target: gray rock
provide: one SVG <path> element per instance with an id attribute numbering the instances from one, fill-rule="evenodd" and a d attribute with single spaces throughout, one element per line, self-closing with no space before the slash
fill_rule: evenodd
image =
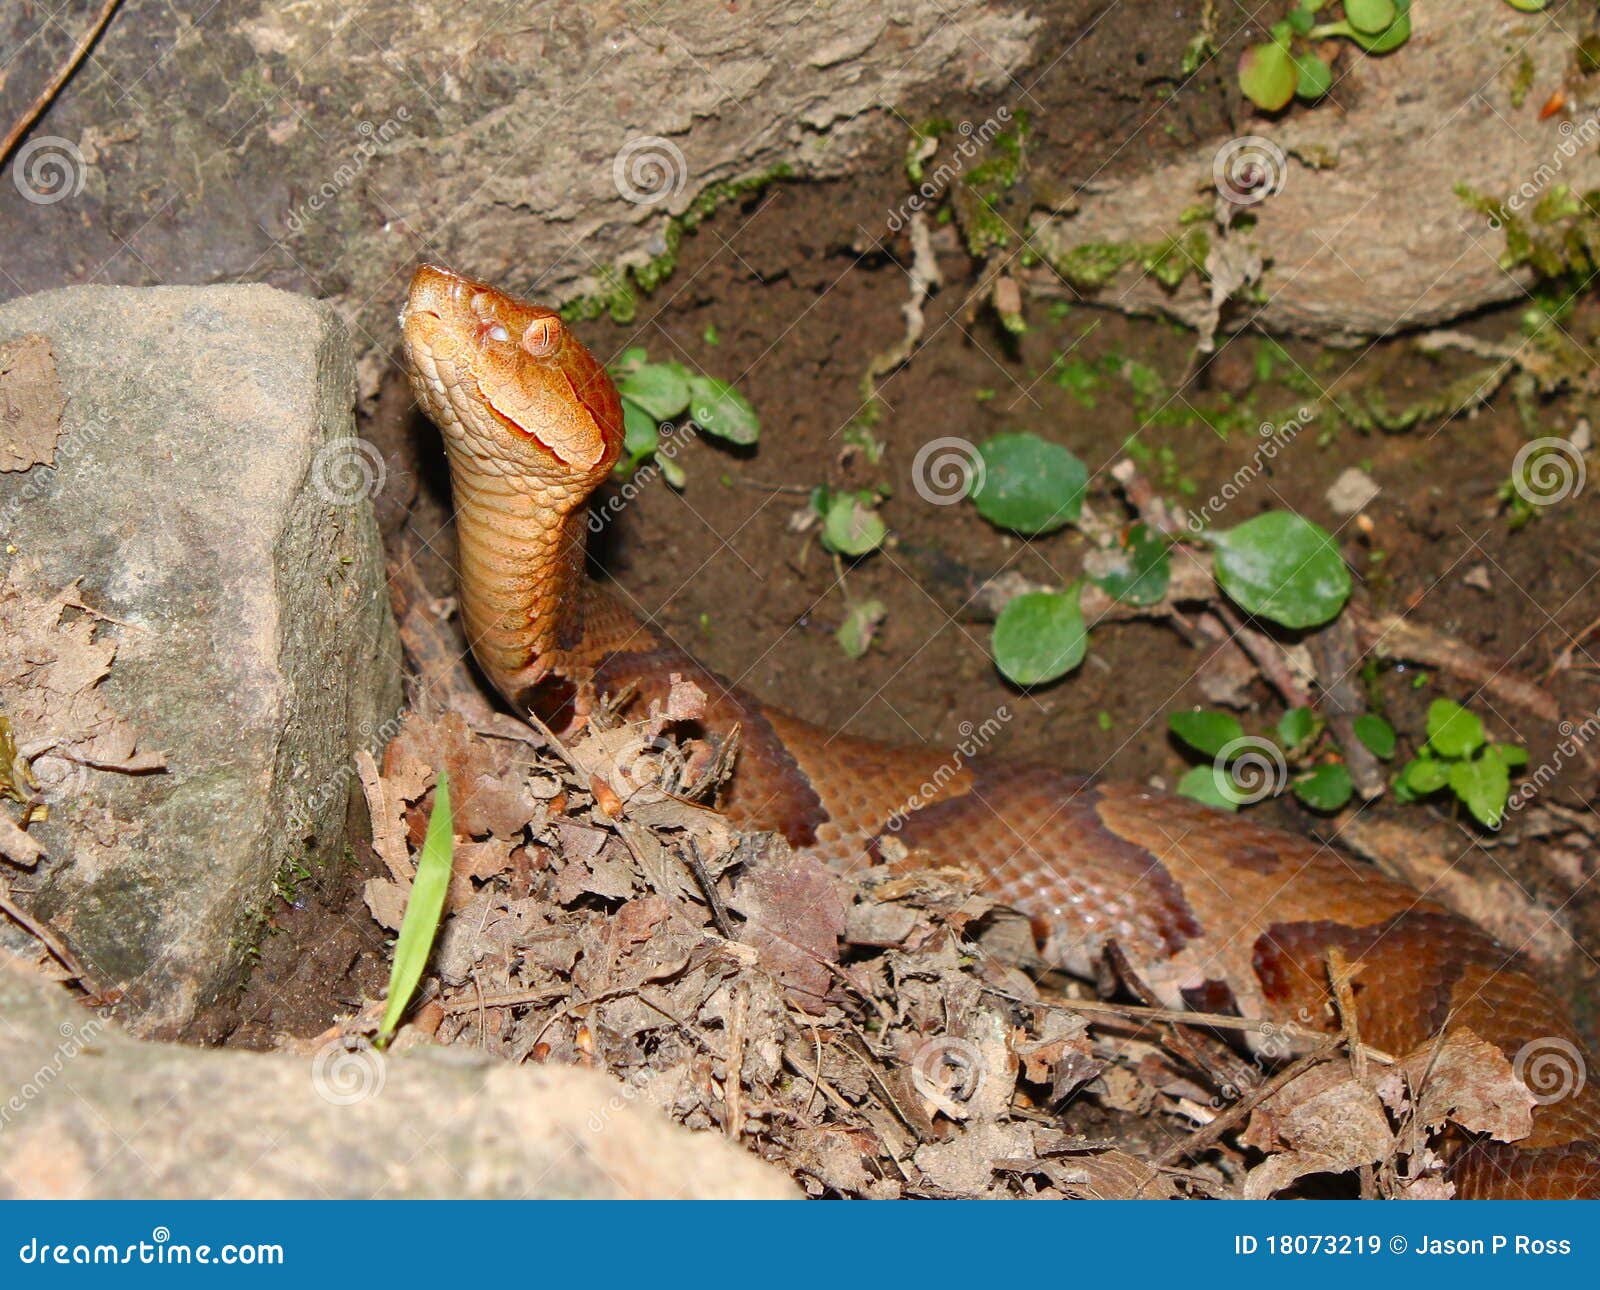
<path id="1" fill-rule="evenodd" d="M 391 1056 L 331 1044 L 305 1056 L 194 1049 L 140 1042 L 31 976 L 0 964 L 0 1168 L 0 1196 L 103 1198 L 794 1198 L 797 1190 L 784 1174 L 718 1137 L 683 1130 L 649 1104 L 647 1094 L 594 1072 L 567 1067 L 514 1067 L 462 1050 L 422 1048 Z"/>
<path id="2" fill-rule="evenodd" d="M 356 748 L 378 746 L 399 700 L 396 636 L 386 596 L 384 567 L 369 499 L 382 468 L 376 450 L 352 437 L 353 371 L 346 331 L 330 307 L 266 288 L 70 288 L 0 305 L 0 344 L 33 333 L 48 337 L 67 402 L 54 464 L 0 476 L 0 581 L 42 600 L 78 581 L 77 596 L 117 655 L 94 697 L 131 728 L 140 750 L 165 754 L 165 772 L 137 775 L 79 766 L 55 788 L 49 821 L 30 831 L 46 847 L 27 904 L 73 948 L 94 988 L 123 988 L 127 1015 L 145 1033 L 175 1034 L 236 978 L 279 867 L 294 857 L 328 858 L 342 844 Z M 0 710 L 37 725 L 72 719 L 62 695 L 42 704 L 14 677 L 0 677 Z M 38 730 L 13 730 L 24 747 Z"/>

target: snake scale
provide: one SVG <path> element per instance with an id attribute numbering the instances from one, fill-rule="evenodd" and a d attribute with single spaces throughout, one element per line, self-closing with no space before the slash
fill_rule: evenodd
<path id="1" fill-rule="evenodd" d="M 981 871 L 989 895 L 1030 918 L 1043 958 L 1066 971 L 1089 976 L 1111 942 L 1166 1005 L 1337 1028 L 1327 968 L 1334 949 L 1348 962 L 1362 1040 L 1393 1055 L 1421 1051 L 1445 1031 L 1465 1026 L 1512 1058 L 1534 1043 L 1583 1048 L 1571 1020 L 1522 959 L 1462 917 L 1335 849 L 1145 788 L 1097 782 L 1040 763 L 977 757 L 950 778 L 942 751 L 829 733 L 729 686 L 640 622 L 585 576 L 586 502 L 614 467 L 622 446 L 621 407 L 612 380 L 555 313 L 438 267 L 417 270 L 402 317 L 406 363 L 416 397 L 442 433 L 451 472 L 459 545 L 460 606 L 467 637 L 482 670 L 513 707 L 581 714 L 594 696 L 637 686 L 637 703 L 664 697 L 672 673 L 691 678 L 711 697 L 702 724 L 712 740 L 740 726 L 742 743 L 723 809 L 739 828 L 780 831 L 793 846 L 837 866 L 861 861 L 892 818 L 912 854 Z M 1535 1107 L 1532 1133 L 1516 1142 L 1464 1140 L 1450 1157 L 1449 1176 L 1462 1197 L 1600 1196 L 1600 1088 L 1581 1083 L 1571 1094 Z M 897 817 L 930 781 L 942 785 L 931 800 Z"/>

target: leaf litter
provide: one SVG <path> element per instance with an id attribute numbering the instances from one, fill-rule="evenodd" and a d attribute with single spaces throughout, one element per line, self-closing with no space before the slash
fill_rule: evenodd
<path id="1" fill-rule="evenodd" d="M 1155 1008 L 1102 1002 L 1083 985 L 1039 971 L 1026 921 L 988 901 L 969 872 L 908 867 L 915 859 L 892 855 L 846 875 L 795 853 L 777 835 L 739 835 L 714 809 L 728 759 L 695 736 L 705 697 L 684 684 L 642 722 L 623 722 L 601 707 L 570 740 L 501 720 L 487 729 L 478 708 L 408 713 L 397 737 L 362 777 L 387 873 L 366 883 L 371 915 L 393 933 L 406 906 L 410 863 L 426 828 L 435 767 L 447 768 L 456 805 L 456 863 L 428 980 L 398 1042 L 471 1046 L 510 1061 L 598 1067 L 690 1129 L 722 1133 L 787 1170 L 811 1196 L 1145 1198 L 1326 1194 L 1328 1175 L 1345 1175 L 1343 1195 L 1447 1196 L 1445 1138 L 1480 1132 L 1510 1140 L 1527 1133 L 1529 1098 L 1499 1051 L 1465 1031 L 1403 1064 L 1340 1035 L 1337 1015 L 1276 1031 L 1276 1060 L 1249 1057 L 1240 1039 L 1251 1027 L 1226 1016 L 1184 1025 Z M 1141 998 L 1142 983 L 1124 978 L 1118 998 Z M 371 1029 L 378 1004 L 347 1024 Z M 1297 1050 L 1305 1055 L 1274 1079 L 1271 1072 Z"/>

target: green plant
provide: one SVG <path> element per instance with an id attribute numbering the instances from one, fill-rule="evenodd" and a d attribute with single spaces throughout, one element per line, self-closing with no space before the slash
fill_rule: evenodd
<path id="1" fill-rule="evenodd" d="M 1332 84 L 1332 68 L 1312 47 L 1314 43 L 1337 38 L 1348 39 L 1369 53 L 1386 53 L 1402 45 L 1411 36 L 1410 0 L 1343 0 L 1342 6 L 1330 4 L 1330 0 L 1299 0 L 1284 19 L 1270 25 L 1268 41 L 1246 47 L 1237 66 L 1240 89 L 1250 101 L 1267 112 L 1281 109 L 1297 96 L 1310 102 L 1326 95 Z M 1342 17 L 1318 23 L 1318 16 L 1335 8 L 1342 8 Z"/>
<path id="2" fill-rule="evenodd" d="M 1169 714 L 1169 730 L 1190 750 L 1210 760 L 1193 768 L 1180 779 L 1176 792 L 1228 811 L 1289 790 L 1310 809 L 1329 813 L 1344 808 L 1355 791 L 1340 749 L 1335 745 L 1322 718 L 1306 707 L 1287 709 L 1272 735 L 1248 735 L 1239 721 L 1230 714 L 1216 710 L 1195 709 Z M 1384 719 L 1368 714 L 1356 723 L 1356 737 L 1379 758 L 1392 756 L 1396 736 Z"/>
<path id="3" fill-rule="evenodd" d="M 823 484 L 812 490 L 810 501 L 812 508 L 821 519 L 821 540 L 824 547 L 834 554 L 852 558 L 865 555 L 881 546 L 887 534 L 887 528 L 877 509 L 883 499 L 883 494 L 873 489 L 834 491 Z"/>
<path id="4" fill-rule="evenodd" d="M 1448 789 L 1482 825 L 1498 829 L 1510 794 L 1510 770 L 1528 764 L 1527 750 L 1519 745 L 1488 742 L 1480 717 L 1449 699 L 1439 699 L 1430 704 L 1427 721 L 1427 738 L 1415 757 L 1404 766 L 1392 781 L 1397 800 L 1410 801 Z"/>
<path id="5" fill-rule="evenodd" d="M 377 1038 L 380 1047 L 392 1036 L 422 976 L 440 922 L 452 870 L 454 833 L 446 771 L 440 770 L 435 786 L 434 803 L 396 942 L 385 1007 Z"/>
<path id="6" fill-rule="evenodd" d="M 1294 630 L 1320 625 L 1337 615 L 1350 595 L 1351 577 L 1329 532 L 1291 511 L 1262 514 L 1233 528 L 1185 533 L 1182 540 L 1212 547 L 1216 580 L 1222 591 L 1245 611 Z M 969 496 L 982 516 L 998 527 L 1031 537 L 1051 533 L 1080 519 L 1088 478 L 1086 464 L 1069 450 L 1029 432 L 998 434 L 977 448 L 979 464 Z M 1081 582 L 1065 590 L 1030 593 L 1008 603 L 996 620 L 991 644 L 997 667 L 1015 684 L 1032 686 L 1056 680 L 1083 661 L 1088 633 L 1080 606 Z M 1134 523 L 1098 554 L 1089 580 L 1115 598 L 1141 606 L 1159 602 L 1166 593 L 1171 574 L 1171 539 Z"/>
<path id="7" fill-rule="evenodd" d="M 609 369 L 621 397 L 624 427 L 624 457 L 618 464 L 619 472 L 630 473 L 658 452 L 661 427 L 687 417 L 707 433 L 739 445 L 750 445 L 759 438 L 759 420 L 751 403 L 727 382 L 696 372 L 675 361 L 651 362 L 643 348 L 633 347 L 624 351 Z M 676 462 L 664 454 L 657 459 L 664 476 L 675 487 L 682 487 L 686 477 Z"/>

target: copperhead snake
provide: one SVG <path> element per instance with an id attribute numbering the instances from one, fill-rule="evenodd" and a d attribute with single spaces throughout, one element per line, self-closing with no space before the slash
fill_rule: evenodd
<path id="1" fill-rule="evenodd" d="M 712 739 L 739 724 L 743 738 L 723 808 L 736 827 L 779 832 L 794 846 L 838 867 L 862 861 L 893 815 L 899 840 L 915 855 L 979 868 L 990 895 L 1030 918 L 1042 957 L 1057 967 L 1088 977 L 1111 941 L 1164 1004 L 1338 1029 L 1327 976 L 1330 950 L 1348 961 L 1363 1041 L 1394 1055 L 1419 1052 L 1447 1028 L 1467 1027 L 1512 1058 L 1538 1042 L 1584 1047 L 1562 1007 L 1519 957 L 1457 914 L 1336 850 L 1143 787 L 1095 782 L 1042 763 L 976 757 L 950 778 L 942 751 L 831 734 L 732 688 L 641 623 L 584 575 L 587 498 L 610 474 L 622 448 L 621 402 L 608 374 L 554 312 L 438 267 L 417 270 L 402 317 L 405 361 L 417 399 L 444 436 L 456 509 L 461 615 L 476 661 L 516 709 L 581 714 L 594 696 L 637 686 L 635 703 L 664 697 L 672 673 L 691 678 L 711 697 L 703 724 Z M 1600 1089 L 1591 1082 L 1534 1110 L 1532 1134 L 1514 1143 L 1466 1140 L 1448 1165 L 1458 1195 L 1474 1197 L 1600 1196 Z M 942 785 L 930 801 L 899 815 L 928 782 Z"/>

